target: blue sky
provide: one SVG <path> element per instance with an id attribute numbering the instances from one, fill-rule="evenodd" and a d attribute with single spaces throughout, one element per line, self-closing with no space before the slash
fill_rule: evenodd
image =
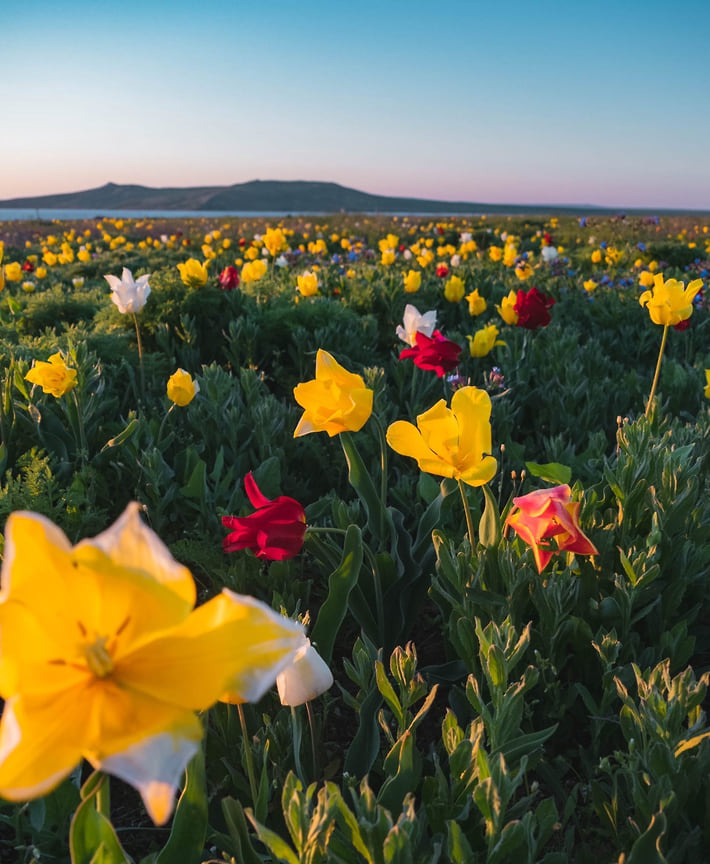
<path id="1" fill-rule="evenodd" d="M 332 181 L 373 193 L 493 203 L 586 203 L 620 207 L 680 207 L 710 209 L 710 66 L 706 44 L 710 13 L 708 1 L 606 0 L 597 3 L 454 0 L 440 5 L 429 2 L 244 2 L 240 0 L 75 2 L 63 8 L 53 0 L 2 0 L 0 80 L 0 199 L 80 190 L 112 182 L 165 186 L 225 185 L 256 179 L 299 179 Z"/>

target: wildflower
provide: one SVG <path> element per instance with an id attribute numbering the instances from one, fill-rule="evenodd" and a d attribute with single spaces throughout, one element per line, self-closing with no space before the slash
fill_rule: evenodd
<path id="1" fill-rule="evenodd" d="M 111 300 L 122 314 L 140 312 L 144 306 L 151 291 L 149 284 L 150 275 L 143 275 L 134 281 L 132 272 L 124 266 L 121 279 L 112 275 L 103 276 L 111 288 Z"/>
<path id="2" fill-rule="evenodd" d="M 555 304 L 555 300 L 541 292 L 534 285 L 526 293 L 522 289 L 518 291 L 514 309 L 518 316 L 518 320 L 516 326 L 528 329 L 535 329 L 548 325 L 551 319 L 548 310 Z"/>
<path id="3" fill-rule="evenodd" d="M 487 304 L 486 299 L 480 296 L 478 289 L 475 289 L 466 296 L 469 306 L 469 314 L 473 317 L 480 315 L 486 310 Z"/>
<path id="4" fill-rule="evenodd" d="M 639 298 L 640 306 L 646 306 L 652 321 L 660 325 L 674 325 L 689 318 L 693 310 L 693 299 L 702 286 L 702 280 L 698 279 L 691 281 L 686 288 L 683 282 L 675 279 L 664 280 L 663 275 L 659 273 L 654 276 L 653 290 L 644 291 Z"/>
<path id="5" fill-rule="evenodd" d="M 180 368 L 168 378 L 167 387 L 167 395 L 170 400 L 177 405 L 183 407 L 189 404 L 194 398 L 199 391 L 199 385 L 197 381 L 192 379 L 189 373 Z"/>
<path id="6" fill-rule="evenodd" d="M 294 432 L 294 438 L 315 432 L 325 431 L 331 437 L 345 431 L 359 431 L 369 418 L 372 412 L 373 402 L 373 391 L 366 387 L 362 377 L 346 370 L 326 351 L 319 349 L 316 358 L 315 379 L 298 384 L 294 389 L 294 396 L 299 405 L 304 408 L 304 412 Z"/>
<path id="7" fill-rule="evenodd" d="M 453 303 L 460 302 L 463 298 L 465 294 L 465 288 L 463 280 L 454 274 L 445 284 L 444 293 L 445 297 L 448 301 Z"/>
<path id="8" fill-rule="evenodd" d="M 505 323 L 511 325 L 517 325 L 519 316 L 515 308 L 517 301 L 517 293 L 512 289 L 507 296 L 503 298 L 500 305 L 496 304 L 496 308 Z"/>
<path id="9" fill-rule="evenodd" d="M 416 427 L 408 421 L 396 421 L 388 428 L 386 438 L 390 447 L 398 453 L 415 459 L 421 471 L 441 476 L 454 478 L 472 486 L 480 486 L 490 481 L 496 473 L 497 461 L 491 454 L 491 428 L 490 424 L 491 400 L 486 392 L 475 387 L 467 386 L 456 390 L 452 396 L 450 409 L 443 399 L 416 418 Z"/>
<path id="10" fill-rule="evenodd" d="M 188 760 L 196 753 L 204 730 L 195 712 L 203 712 L 222 697 L 246 702 L 259 699 L 306 641 L 303 628 L 258 601 L 227 590 L 193 611 L 197 591 L 189 570 L 175 561 L 158 537 L 141 521 L 138 504 L 132 503 L 108 530 L 73 547 L 63 533 L 43 515 L 25 512 L 14 513 L 7 520 L 0 600 L 2 639 L 0 694 L 6 701 L 0 729 L 0 796 L 15 802 L 37 797 L 56 787 L 85 756 L 93 766 L 123 779 L 138 790 L 154 823 L 163 824 L 172 813 L 175 790 Z"/>
<path id="11" fill-rule="evenodd" d="M 584 290 L 588 293 L 592 293 L 597 287 L 597 283 L 594 279 L 590 279 L 583 282 L 583 286 Z"/>
<path id="12" fill-rule="evenodd" d="M 264 276 L 268 268 L 268 266 L 265 261 L 258 259 L 244 264 L 242 268 L 241 279 L 245 284 L 258 281 Z"/>
<path id="13" fill-rule="evenodd" d="M 517 277 L 520 281 L 525 281 L 533 275 L 533 270 L 531 266 L 527 260 L 522 260 L 518 262 L 515 268 L 515 273 Z"/>
<path id="14" fill-rule="evenodd" d="M 204 287 L 208 278 L 207 263 L 203 263 L 193 258 L 191 258 L 186 261 L 177 265 L 183 283 L 190 288 L 198 289 Z"/>
<path id="15" fill-rule="evenodd" d="M 286 238 L 283 232 L 280 228 L 274 229 L 268 228 L 262 238 L 265 247 L 273 258 L 283 249 L 287 247 L 287 243 Z"/>
<path id="16" fill-rule="evenodd" d="M 566 551 L 588 555 L 598 554 L 598 550 L 581 530 L 578 520 L 579 502 L 571 502 L 571 489 L 567 484 L 547 489 L 541 489 L 513 499 L 514 508 L 506 519 L 504 529 L 513 528 L 523 541 L 532 547 L 538 571 L 541 573 L 553 555 Z"/>
<path id="17" fill-rule="evenodd" d="M 329 689 L 334 681 L 332 673 L 323 659 L 312 645 L 309 639 L 306 644 L 300 648 L 289 665 L 278 675 L 276 682 L 280 701 L 283 706 L 297 706 L 314 699 Z"/>
<path id="18" fill-rule="evenodd" d="M 405 292 L 410 293 L 415 293 L 421 288 L 421 272 L 411 269 L 403 276 L 404 288 Z"/>
<path id="19" fill-rule="evenodd" d="M 315 296 L 319 290 L 319 282 L 316 274 L 307 270 L 301 275 L 297 277 L 297 287 L 300 294 L 305 297 Z"/>
<path id="20" fill-rule="evenodd" d="M 500 331 L 495 324 L 491 324 L 479 330 L 472 336 L 467 336 L 469 343 L 470 353 L 472 357 L 484 357 L 496 346 L 506 344 L 501 340 L 497 339 Z"/>
<path id="21" fill-rule="evenodd" d="M 48 362 L 36 361 L 24 378 L 34 385 L 39 385 L 45 394 L 50 394 L 58 398 L 64 395 L 77 386 L 77 370 L 68 368 L 60 352 L 58 352 L 49 357 Z"/>
<path id="22" fill-rule="evenodd" d="M 457 344 L 445 338 L 438 330 L 434 330 L 431 338 L 421 332 L 415 333 L 415 343 L 413 347 L 404 349 L 400 352 L 399 359 L 411 358 L 416 366 L 426 371 L 435 371 L 439 378 L 456 368 L 459 362 L 461 347 Z"/>
<path id="23" fill-rule="evenodd" d="M 423 314 L 419 312 L 417 308 L 411 304 L 407 304 L 404 311 L 403 320 L 403 325 L 398 325 L 396 329 L 396 335 L 408 345 L 413 346 L 416 344 L 416 336 L 417 332 L 421 332 L 430 337 L 435 329 L 437 311 L 432 310 Z"/>
<path id="24" fill-rule="evenodd" d="M 246 475 L 244 482 L 247 495 L 256 512 L 246 517 L 222 516 L 222 525 L 232 531 L 223 541 L 224 551 L 228 553 L 248 548 L 258 557 L 269 560 L 280 561 L 291 558 L 298 554 L 302 548 L 306 527 L 305 513 L 301 504 L 294 499 L 286 496 L 280 496 L 272 500 L 267 498 L 261 493 L 251 472 Z"/>
<path id="25" fill-rule="evenodd" d="M 237 270 L 233 265 L 229 265 L 219 274 L 218 279 L 221 289 L 227 291 L 231 291 L 238 287 L 240 280 L 239 274 Z"/>
<path id="26" fill-rule="evenodd" d="M 550 245 L 545 245 L 540 252 L 544 262 L 549 264 L 555 261 L 559 258 L 559 252 L 554 246 Z"/>

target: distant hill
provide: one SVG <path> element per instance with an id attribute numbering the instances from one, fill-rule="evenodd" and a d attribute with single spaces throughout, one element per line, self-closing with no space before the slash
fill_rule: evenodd
<path id="1" fill-rule="evenodd" d="M 329 182 L 289 181 L 254 181 L 227 186 L 172 188 L 155 188 L 138 185 L 121 185 L 109 183 L 99 188 L 72 193 L 0 200 L 0 208 L 95 210 L 98 216 L 104 211 L 129 210 L 184 210 L 230 212 L 283 212 L 296 214 L 350 212 L 467 214 L 482 213 L 520 213 L 585 212 L 598 208 L 503 205 L 382 196 L 370 194 Z"/>
<path id="2" fill-rule="evenodd" d="M 39 210 L 72 209 L 94 211 L 97 216 L 116 211 L 209 211 L 229 213 L 253 212 L 258 213 L 278 212 L 296 214 L 346 212 L 350 213 L 455 214 L 558 215 L 616 215 L 620 208 L 609 208 L 592 205 L 524 205 L 460 202 L 374 195 L 333 183 L 309 181 L 254 181 L 226 186 L 163 188 L 109 183 L 99 188 L 64 194 L 0 200 L 0 209 L 35 209 Z M 628 208 L 626 212 L 635 216 L 697 214 L 709 212 L 676 209 Z"/>

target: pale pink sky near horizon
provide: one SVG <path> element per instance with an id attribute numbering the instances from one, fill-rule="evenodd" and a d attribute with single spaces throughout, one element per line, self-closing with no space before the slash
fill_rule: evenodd
<path id="1" fill-rule="evenodd" d="M 436 15 L 423 0 L 377 3 L 365 0 L 354 10 L 310 0 L 296 6 L 277 0 L 262 8 L 234 0 L 206 0 L 198 11 L 186 0 L 176 0 L 168 7 L 158 0 L 129 0 L 106 7 L 79 0 L 70 19 L 47 0 L 5 0 L 0 98 L 4 119 L 0 151 L 0 200 L 81 191 L 111 182 L 155 186 L 229 185 L 255 179 L 329 181 L 376 194 L 486 203 L 563 204 L 710 210 L 710 112 L 706 112 L 708 76 L 704 36 L 710 26 L 710 5 L 703 0 L 685 0 L 669 10 L 664 0 L 601 0 L 590 7 L 549 0 L 544 11 L 518 0 L 509 0 L 504 15 L 479 0 L 455 0 Z"/>

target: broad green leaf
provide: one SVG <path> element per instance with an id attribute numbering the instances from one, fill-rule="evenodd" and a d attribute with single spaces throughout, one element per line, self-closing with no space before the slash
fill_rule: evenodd
<path id="1" fill-rule="evenodd" d="M 485 500 L 485 508 L 479 523 L 479 539 L 482 545 L 486 548 L 496 547 L 500 541 L 501 532 L 500 523 L 500 515 L 497 504 L 492 494 L 488 485 L 482 486 Z"/>
<path id="2" fill-rule="evenodd" d="M 156 858 L 156 864 L 198 864 L 202 859 L 207 828 L 207 813 L 205 759 L 202 746 L 187 766 L 185 785 L 178 802 L 167 842 Z"/>
<path id="3" fill-rule="evenodd" d="M 546 482 L 556 485 L 569 484 L 572 474 L 571 468 L 559 463 L 551 463 L 541 464 L 533 462 L 525 462 L 526 468 L 532 476 L 538 477 Z"/>

